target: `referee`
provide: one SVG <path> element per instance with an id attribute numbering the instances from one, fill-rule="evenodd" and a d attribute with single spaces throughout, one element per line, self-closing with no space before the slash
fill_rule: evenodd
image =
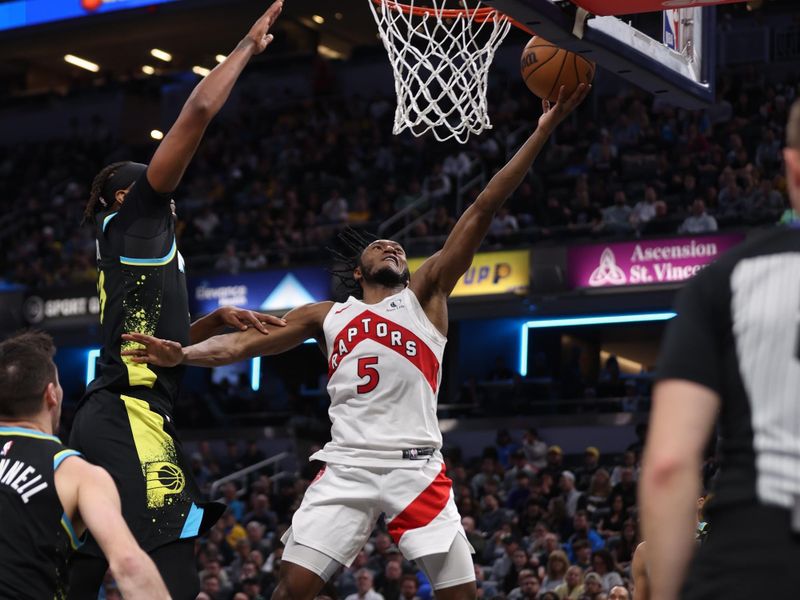
<path id="1" fill-rule="evenodd" d="M 64 599 L 66 593 L 68 561 L 81 542 L 87 527 L 95 536 L 126 599 L 133 600 L 169 600 L 168 592 L 154 564 L 136 543 L 120 512 L 120 499 L 113 482 L 105 471 L 84 461 L 77 452 L 64 447 L 53 433 L 59 422 L 63 393 L 52 357 L 55 350 L 51 338 L 43 333 L 29 332 L 15 336 L 0 343 L 0 600 Z"/>
<path id="2" fill-rule="evenodd" d="M 194 558 L 195 538 L 207 531 L 220 516 L 224 505 L 203 502 L 179 439 L 172 414 L 183 370 L 135 363 L 120 354 L 136 344 L 122 343 L 121 333 L 133 331 L 194 344 L 221 332 L 227 325 L 246 330 L 250 325 L 267 335 L 263 321 L 280 326 L 280 319 L 229 307 L 222 308 L 190 325 L 184 260 L 177 248 L 174 203 L 170 200 L 212 119 L 221 109 L 250 58 L 264 51 L 274 37 L 268 31 L 282 10 L 281 0 L 275 1 L 227 58 L 197 85 L 148 165 L 126 162 L 110 164 L 96 176 L 84 214 L 95 225 L 102 345 L 97 378 L 89 385 L 76 413 L 69 444 L 112 475 L 121 496 L 123 515 L 140 546 L 152 557 L 174 600 L 194 600 L 200 588 Z M 95 599 L 108 566 L 95 540 L 90 538 L 72 562 L 69 600 Z"/>
<path id="3" fill-rule="evenodd" d="M 647 548 L 651 597 L 657 600 L 796 598 L 800 591 L 800 393 L 800 229 L 792 226 L 771 231 L 729 252 L 693 279 L 677 297 L 677 316 L 669 326 L 662 350 L 640 485 L 643 524 Z M 695 502 L 700 490 L 701 455 L 719 417 L 721 463 L 713 498 L 706 508 L 712 531 L 689 567 L 694 546 Z M 784 155 L 791 206 L 800 213 L 800 100 L 791 109 Z"/>

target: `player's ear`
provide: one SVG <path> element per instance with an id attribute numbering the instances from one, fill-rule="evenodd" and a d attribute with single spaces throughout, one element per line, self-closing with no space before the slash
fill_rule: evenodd
<path id="1" fill-rule="evenodd" d="M 58 392 L 56 383 L 50 381 L 45 389 L 44 394 L 44 399 L 47 410 L 58 406 L 59 402 Z"/>
<path id="2" fill-rule="evenodd" d="M 359 266 L 356 266 L 353 272 L 354 280 L 355 278 L 356 283 L 361 283 L 359 282 L 363 279 L 363 275 L 360 264 Z"/>

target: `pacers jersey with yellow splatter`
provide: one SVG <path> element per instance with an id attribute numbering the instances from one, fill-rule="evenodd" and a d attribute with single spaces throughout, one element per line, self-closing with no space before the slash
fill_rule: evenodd
<path id="1" fill-rule="evenodd" d="M 120 355 L 131 343 L 121 341 L 122 332 L 137 332 L 177 341 L 185 345 L 189 342 L 190 322 L 184 263 L 177 247 L 174 219 L 168 196 L 156 193 L 149 184 L 145 172 L 133 185 L 118 211 L 100 211 L 96 220 L 97 241 L 98 287 L 102 338 L 103 342 L 96 378 L 87 389 L 87 396 L 100 389 L 123 393 L 133 393 L 136 397 L 145 400 L 161 413 L 171 414 L 183 371 L 183 367 L 165 368 L 135 363 Z"/>

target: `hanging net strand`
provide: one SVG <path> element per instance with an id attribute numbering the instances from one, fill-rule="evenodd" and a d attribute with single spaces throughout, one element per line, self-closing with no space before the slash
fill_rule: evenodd
<path id="1" fill-rule="evenodd" d="M 511 21 L 493 8 L 482 7 L 479 1 L 462 0 L 460 9 L 445 9 L 448 0 L 428 0 L 429 6 L 415 5 L 415 0 L 406 5 L 390 0 L 368 0 L 393 69 L 397 99 L 393 130 L 396 135 L 407 129 L 418 137 L 430 131 L 439 142 L 454 139 L 463 144 L 468 140 L 470 134 L 479 134 L 492 127 L 488 114 L 487 97 L 488 73 L 496 51 L 510 30 Z"/>

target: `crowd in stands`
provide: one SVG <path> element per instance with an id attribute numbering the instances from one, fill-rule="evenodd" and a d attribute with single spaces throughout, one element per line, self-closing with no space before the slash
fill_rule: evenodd
<path id="1" fill-rule="evenodd" d="M 476 173 L 491 176 L 536 124 L 537 102 L 514 77 L 492 89 L 490 112 L 495 128 L 464 146 L 440 144 L 432 139 L 390 135 L 393 99 L 335 95 L 280 105 L 251 91 L 243 80 L 237 110 L 214 122 L 176 196 L 181 250 L 196 270 L 213 269 L 229 273 L 328 257 L 325 246 L 345 224 L 375 231 L 379 224 L 410 205 L 410 253 L 432 252 L 452 227 L 458 215 L 480 191 L 480 184 L 463 184 Z M 695 112 L 672 108 L 635 89 L 590 98 L 573 118 L 563 123 L 524 183 L 492 222 L 489 244 L 513 245 L 569 236 L 627 236 L 699 233 L 790 219 L 781 169 L 781 149 L 788 107 L 797 94 L 796 84 L 774 83 L 754 68 L 721 77 L 718 102 L 707 110 Z M 75 124 L 70 138 L 0 148 L 0 199 L 3 211 L 0 232 L 5 253 L 0 259 L 0 277 L 37 287 L 95 281 L 94 246 L 91 227 L 79 227 L 91 179 L 105 163 L 126 158 L 146 161 L 153 148 L 129 148 L 118 142 L 99 118 L 88 124 Z M 414 203 L 423 194 L 428 200 L 418 205 Z"/>
<path id="2" fill-rule="evenodd" d="M 619 457 L 605 457 L 597 447 L 587 446 L 583 456 L 566 458 L 560 446 L 542 441 L 534 428 L 527 430 L 516 440 L 505 430 L 498 431 L 495 445 L 485 448 L 479 460 L 464 460 L 458 448 L 445 448 L 446 464 L 467 538 L 475 551 L 473 555 L 479 598 L 518 600 L 617 600 L 632 598 L 630 564 L 639 539 L 636 498 L 640 456 L 646 431 L 640 426 L 637 440 Z M 224 516 L 197 545 L 197 563 L 203 600 L 254 600 L 271 597 L 280 570 L 282 547 L 280 540 L 320 464 L 304 463 L 297 474 L 277 473 L 252 475 L 243 481 L 223 484 L 215 498 L 228 505 Z M 423 573 L 403 558 L 382 520 L 352 565 L 341 569 L 321 594 L 334 600 L 430 600 L 433 592 Z M 224 456 L 215 456 L 209 444 L 202 442 L 192 457 L 194 475 L 206 491 L 210 482 L 264 458 L 254 442 L 245 447 L 230 441 Z"/>

